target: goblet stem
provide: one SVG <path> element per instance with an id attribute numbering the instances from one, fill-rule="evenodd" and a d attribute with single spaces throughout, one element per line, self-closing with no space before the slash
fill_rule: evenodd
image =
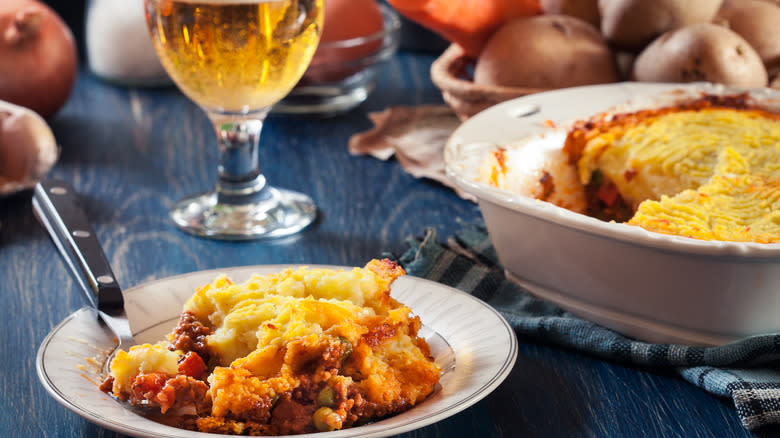
<path id="1" fill-rule="evenodd" d="M 216 114 L 209 115 L 215 127 L 220 151 L 220 161 L 218 167 L 218 178 L 215 191 L 187 198 L 177 203 L 171 210 L 171 217 L 182 230 L 201 236 L 221 239 L 238 240 L 281 237 L 296 233 L 311 223 L 316 216 L 316 207 L 311 199 L 302 194 L 268 185 L 260 168 L 259 157 L 260 135 L 267 110 L 247 116 L 228 117 Z"/>
<path id="2" fill-rule="evenodd" d="M 220 202 L 229 204 L 245 202 L 247 197 L 262 191 L 266 184 L 265 179 L 260 169 L 259 158 L 259 142 L 265 116 L 268 112 L 265 111 L 254 119 L 222 121 L 216 116 L 210 116 L 216 128 L 220 155 L 220 163 L 218 169 L 217 191 Z"/>

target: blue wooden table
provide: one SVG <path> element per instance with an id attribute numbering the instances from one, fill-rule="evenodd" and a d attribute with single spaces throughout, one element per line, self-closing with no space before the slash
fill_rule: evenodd
<path id="1" fill-rule="evenodd" d="M 81 193 L 89 216 L 122 285 L 128 287 L 153 279 L 191 271 L 239 265 L 294 263 L 361 265 L 387 251 L 399 253 L 406 249 L 405 237 L 422 234 L 426 227 L 436 227 L 443 238 L 458 230 L 458 219 L 472 220 L 479 217 L 479 209 L 436 183 L 411 178 L 396 162 L 349 156 L 346 145 L 350 135 L 372 127 L 365 114 L 391 106 L 441 103 L 441 96 L 430 81 L 428 73 L 433 54 L 399 53 L 386 68 L 379 87 L 364 105 L 347 115 L 328 119 L 294 118 L 273 114 L 264 129 L 261 159 L 269 182 L 310 194 L 321 209 L 317 222 L 298 236 L 277 241 L 235 242 L 204 240 L 178 231 L 167 217 L 167 209 L 181 196 L 210 189 L 215 180 L 217 152 L 211 128 L 204 114 L 174 88 L 130 89 L 107 85 L 82 70 L 68 104 L 49 122 L 63 151 L 50 176 L 70 181 Z M 516 366 L 502 386 L 478 404 L 440 423 L 404 435 L 410 437 L 675 437 L 752 436 L 738 421 L 731 400 L 717 398 L 681 380 L 671 372 L 632 368 L 521 338 Z M 50 240 L 31 212 L 30 191 L 0 199 L 0 437 L 107 437 L 116 435 L 71 413 L 48 396 L 35 374 L 34 358 L 40 342 L 54 326 L 85 303 Z M 778 430 L 763 430 L 756 436 L 770 436 Z"/>

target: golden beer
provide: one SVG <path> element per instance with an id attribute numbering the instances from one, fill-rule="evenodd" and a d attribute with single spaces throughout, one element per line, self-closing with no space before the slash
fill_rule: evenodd
<path id="1" fill-rule="evenodd" d="M 304 73 L 316 49 L 322 25 L 322 0 L 145 0 L 147 18 L 156 50 L 165 68 L 181 90 L 194 101 L 211 112 L 243 114 L 269 107 L 289 93 Z"/>

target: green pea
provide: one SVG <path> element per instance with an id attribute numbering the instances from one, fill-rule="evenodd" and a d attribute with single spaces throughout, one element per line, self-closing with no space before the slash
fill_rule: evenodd
<path id="1" fill-rule="evenodd" d="M 336 394 L 334 389 L 329 386 L 325 386 L 318 394 L 317 398 L 317 402 L 318 406 L 335 407 L 336 403 Z"/>
<path id="2" fill-rule="evenodd" d="M 597 169 L 592 172 L 590 184 L 594 185 L 593 186 L 598 188 L 602 184 L 603 180 L 603 175 L 600 170 Z"/>
<path id="3" fill-rule="evenodd" d="M 312 418 L 315 428 L 319 431 L 325 432 L 334 430 L 335 428 L 328 423 L 328 417 L 334 412 L 328 407 L 323 406 L 317 409 L 314 413 Z"/>
<path id="4" fill-rule="evenodd" d="M 352 343 L 346 338 L 340 336 L 338 339 L 342 344 L 344 348 L 344 353 L 341 360 L 345 360 L 349 358 L 352 353 L 353 349 Z"/>

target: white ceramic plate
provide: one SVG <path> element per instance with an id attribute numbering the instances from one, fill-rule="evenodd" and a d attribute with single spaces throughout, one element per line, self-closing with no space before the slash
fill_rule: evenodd
<path id="1" fill-rule="evenodd" d="M 652 342 L 698 345 L 718 345 L 748 336 L 780 331 L 780 249 L 780 244 L 706 241 L 655 233 L 634 226 L 606 222 L 510 191 L 497 189 L 475 181 L 478 169 L 488 152 L 498 146 L 517 146 L 523 148 L 529 169 L 542 160 L 542 147 L 561 148 L 568 124 L 608 110 L 628 111 L 670 105 L 679 100 L 693 99 L 703 94 L 724 94 L 747 93 L 763 106 L 780 112 L 780 91 L 767 89 L 739 90 L 711 84 L 663 84 L 627 82 L 622 83 L 577 87 L 530 95 L 496 105 L 467 120 L 452 134 L 445 149 L 446 174 L 457 186 L 477 198 L 499 260 L 512 278 L 537 295 L 583 317 L 633 337 Z"/>
<path id="2" fill-rule="evenodd" d="M 498 312 L 473 296 L 435 282 L 405 275 L 394 282 L 391 293 L 393 297 L 407 305 L 420 317 L 424 325 L 420 333 L 429 343 L 436 361 L 443 371 L 439 386 L 428 399 L 406 412 L 381 421 L 345 430 L 295 436 L 324 438 L 363 437 L 379 437 L 402 433 L 428 425 L 460 412 L 486 396 L 504 380 L 511 370 L 517 355 L 517 341 L 513 330 Z M 139 437 L 167 437 L 224 436 L 187 431 L 163 425 L 145 418 L 98 390 L 105 358 L 115 345 L 114 337 L 96 318 L 94 311 L 85 307 L 72 314 L 52 330 L 39 347 L 36 362 L 38 376 L 49 393 L 67 408 L 90 421 L 118 432 Z M 125 305 L 135 338 L 139 343 L 158 341 L 176 325 L 183 304 L 199 286 L 208 283 L 221 272 L 241 283 L 252 274 L 276 272 L 291 266 L 271 265 L 228 268 L 181 275 L 147 283 L 125 291 Z"/>

